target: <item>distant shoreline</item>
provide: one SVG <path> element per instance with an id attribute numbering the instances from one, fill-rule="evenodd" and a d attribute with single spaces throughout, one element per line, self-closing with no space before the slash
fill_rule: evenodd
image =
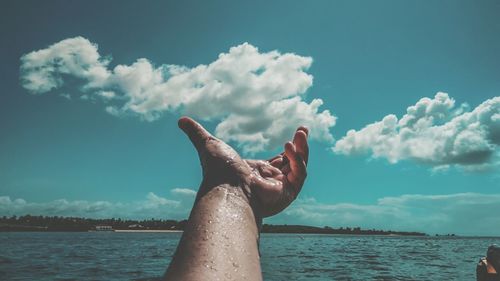
<path id="1" fill-rule="evenodd" d="M 421 233 L 407 232 L 378 231 L 357 229 L 354 231 L 350 230 L 341 232 L 336 229 L 330 229 L 308 226 L 296 225 L 292 226 L 282 225 L 265 225 L 261 231 L 262 234 L 291 234 L 306 235 L 310 234 L 321 235 L 340 235 L 371 236 L 392 236 L 394 237 L 409 236 L 429 237 L 429 235 Z M 182 233 L 183 229 L 115 229 L 105 230 L 85 229 L 81 229 L 58 227 L 45 227 L 35 226 L 13 225 L 0 225 L 0 233 L 3 232 L 85 232 L 106 233 L 110 233 L 114 232 L 119 233 Z M 449 235 L 441 235 L 440 237 L 451 236 Z"/>
<path id="2" fill-rule="evenodd" d="M 0 217 L 0 232 L 90 232 L 88 231 L 103 232 L 138 233 L 178 233 L 183 231 L 187 222 L 186 220 L 176 221 L 178 220 L 161 219 L 135 220 L 115 218 L 107 219 L 99 219 L 72 217 L 46 216 L 38 216 L 26 215 L 22 216 Z M 368 229 L 363 229 L 359 227 L 344 227 L 334 228 L 327 226 L 321 227 L 301 225 L 282 225 L 262 224 L 261 233 L 307 234 L 360 235 L 397 236 L 428 236 L 428 234 L 420 232 Z M 453 236 L 453 234 L 448 234 L 448 236 Z"/>
<path id="3" fill-rule="evenodd" d="M 126 229 L 118 230 L 106 231 L 84 230 L 79 231 L 67 230 L 18 230 L 5 230 L 0 227 L 0 233 L 65 233 L 183 233 L 183 230 L 124 230 Z M 261 234 L 282 234 L 305 235 L 321 235 L 344 236 L 373 236 L 396 237 L 429 237 L 433 238 L 436 236 L 422 235 L 415 235 L 409 234 L 405 235 L 399 234 L 346 234 L 332 233 L 296 232 L 261 232 Z M 450 236 L 440 235 L 435 237 L 452 237 Z M 463 237 L 461 236 L 455 236 L 458 237 Z"/>

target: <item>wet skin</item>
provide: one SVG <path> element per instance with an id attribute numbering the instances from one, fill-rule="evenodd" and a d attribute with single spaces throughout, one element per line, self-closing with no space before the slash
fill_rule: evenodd
<path id="1" fill-rule="evenodd" d="M 199 124 L 190 118 L 184 117 L 179 120 L 179 127 L 186 133 L 198 152 L 203 172 L 203 179 L 185 229 L 171 263 L 165 275 L 165 280 L 262 280 L 258 247 L 259 229 L 262 218 L 274 215 L 282 211 L 293 202 L 299 193 L 306 177 L 306 168 L 308 157 L 307 130 L 304 126 L 298 128 L 292 140 L 284 145 L 284 152 L 268 160 L 257 160 L 243 159 L 229 145 L 214 137 Z"/>

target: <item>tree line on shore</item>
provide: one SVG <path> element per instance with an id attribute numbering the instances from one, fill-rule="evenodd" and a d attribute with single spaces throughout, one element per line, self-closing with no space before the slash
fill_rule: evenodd
<path id="1" fill-rule="evenodd" d="M 0 217 L 0 231 L 90 231 L 95 229 L 100 226 L 109 226 L 114 230 L 183 230 L 186 224 L 187 220 L 153 219 L 155 218 L 138 220 L 116 218 L 106 219 L 100 219 L 73 217 L 51 216 L 39 216 L 25 215 L 23 216 Z M 425 236 L 425 233 L 417 232 L 410 232 L 386 230 L 364 229 L 357 227 L 352 228 L 348 227 L 333 228 L 328 226 L 323 227 L 319 227 L 299 225 L 280 225 L 264 224 L 260 232 L 267 233 L 293 233 L 316 234 L 340 234 L 363 235 L 400 235 Z"/>
<path id="2" fill-rule="evenodd" d="M 274 225 L 264 224 L 262 228 L 262 232 L 267 233 L 298 233 L 325 234 L 339 234 L 362 235 L 395 235 L 418 236 L 426 236 L 426 233 L 418 232 L 411 232 L 386 230 L 366 229 L 362 229 L 359 227 L 353 227 L 355 228 L 347 227 L 334 228 L 327 226 L 323 227 L 323 228 L 311 226 L 297 225 Z"/>
<path id="3" fill-rule="evenodd" d="M 0 218 L 0 231 L 85 231 L 94 230 L 98 226 L 110 226 L 116 230 L 133 229 L 156 230 L 183 230 L 186 220 L 179 221 L 166 219 L 167 220 L 150 218 L 152 219 L 137 220 L 116 218 L 106 219 L 100 219 L 73 217 L 53 216 L 38 216 L 26 215 L 24 216 L 14 216 L 8 217 L 4 216 Z"/>

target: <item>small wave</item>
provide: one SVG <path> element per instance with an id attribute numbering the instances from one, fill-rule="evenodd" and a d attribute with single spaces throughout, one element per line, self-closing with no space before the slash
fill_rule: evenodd
<path id="1" fill-rule="evenodd" d="M 161 278 L 161 276 L 159 277 L 147 277 L 135 279 L 131 279 L 134 281 L 159 281 L 163 280 Z"/>
<path id="2" fill-rule="evenodd" d="M 368 260 L 363 262 L 365 263 L 372 266 L 379 265 L 383 264 L 382 263 L 376 260 Z"/>
<path id="3" fill-rule="evenodd" d="M 337 272 L 341 271 L 341 269 L 335 268 L 306 268 L 308 267 L 304 268 L 302 272 L 305 273 L 312 273 L 317 272 L 324 273 L 333 272 Z"/>
<path id="4" fill-rule="evenodd" d="M 292 257 L 296 257 L 296 255 L 289 254 L 291 255 L 280 255 L 275 257 L 280 258 L 285 258 Z"/>
<path id="5" fill-rule="evenodd" d="M 382 281 L 387 281 L 400 280 L 402 279 L 398 279 L 392 276 L 384 275 L 378 275 L 374 277 L 373 280 Z"/>
<path id="6" fill-rule="evenodd" d="M 431 266 L 441 268 L 455 268 L 455 266 L 446 264 L 429 264 L 429 266 Z"/>
<path id="7" fill-rule="evenodd" d="M 127 274 L 131 274 L 136 275 L 144 273 L 142 270 L 131 270 L 133 271 L 128 271 Z"/>
<path id="8" fill-rule="evenodd" d="M 0 264 L 10 264 L 14 262 L 10 259 L 9 258 L 0 256 Z"/>
<path id="9" fill-rule="evenodd" d="M 370 265 L 366 267 L 368 268 L 367 269 L 379 272 L 389 272 L 389 269 L 386 267 L 385 267 L 378 265 Z"/>
<path id="10" fill-rule="evenodd" d="M 87 268 L 86 271 L 93 274 L 106 272 L 106 270 L 104 268 L 100 267 L 89 267 L 91 268 Z"/>

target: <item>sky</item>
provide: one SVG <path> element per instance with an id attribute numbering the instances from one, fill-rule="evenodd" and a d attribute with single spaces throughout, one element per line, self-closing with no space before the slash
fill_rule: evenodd
<path id="1" fill-rule="evenodd" d="M 247 158 L 268 158 L 278 153 L 300 124 L 311 129 L 308 178 L 298 199 L 283 213 L 265 220 L 270 223 L 346 226 L 471 235 L 500 235 L 500 35 L 500 4 L 496 1 L 376 1 L 315 1 L 307 4 L 296 1 L 175 1 L 148 1 L 147 5 L 130 1 L 10 1 L 1 3 L 0 16 L 0 131 L 0 215 L 48 215 L 137 218 L 187 218 L 201 178 L 201 171 L 195 151 L 177 126 L 177 119 L 183 115 L 192 116 Z"/>

